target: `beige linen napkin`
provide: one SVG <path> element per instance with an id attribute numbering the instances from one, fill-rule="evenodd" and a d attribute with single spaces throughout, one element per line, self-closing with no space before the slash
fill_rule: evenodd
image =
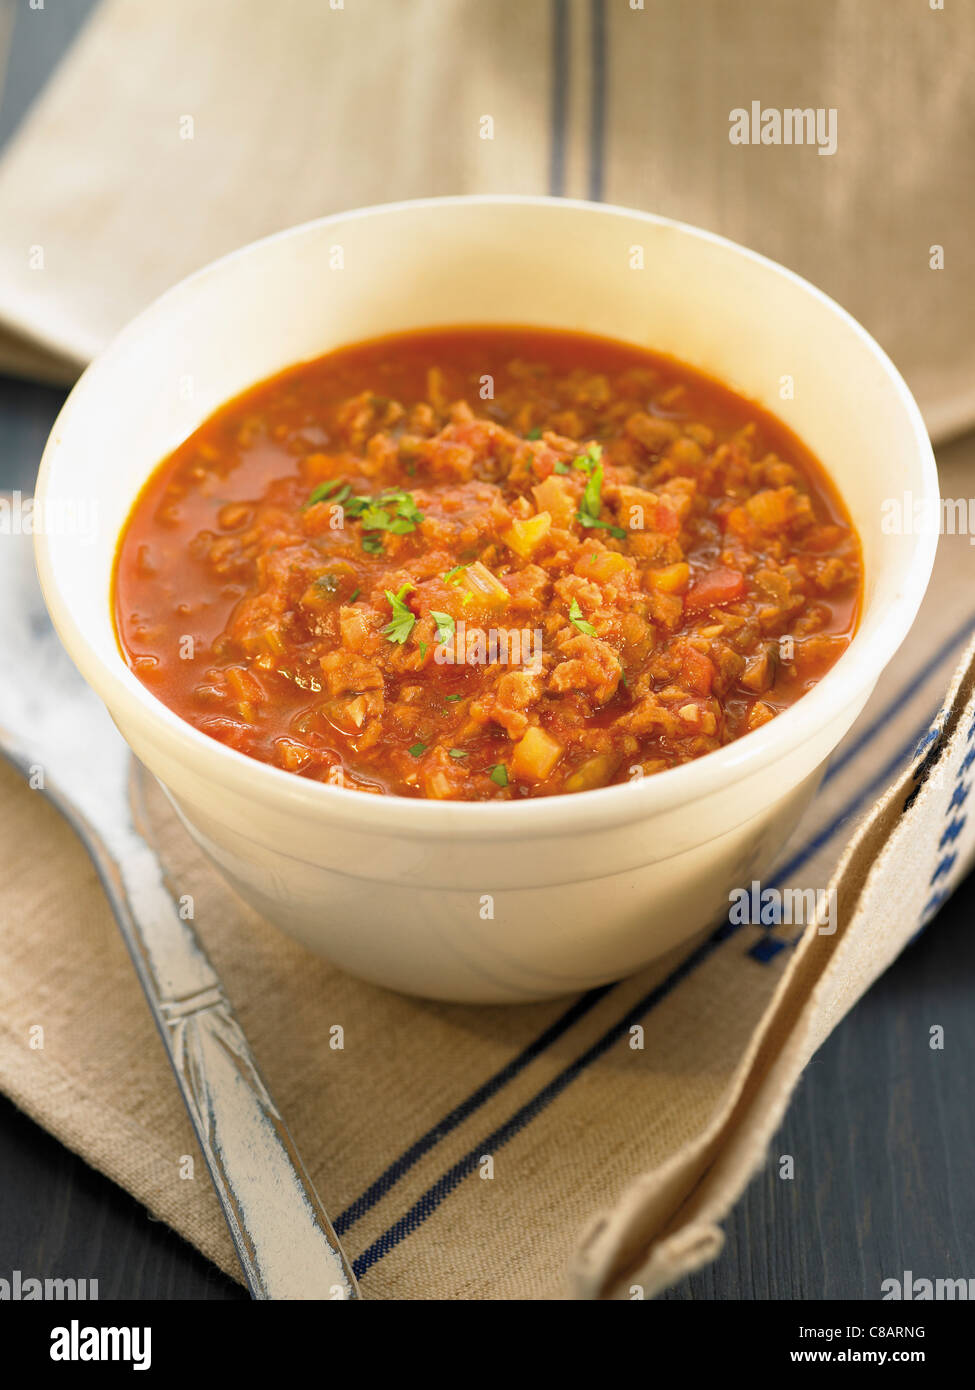
<path id="1" fill-rule="evenodd" d="M 106 0 L 0 165 L 0 363 L 60 375 L 83 363 L 129 315 L 179 275 L 255 236 L 333 209 L 437 192 L 509 191 L 603 196 L 707 225 L 779 258 L 837 295 L 894 353 L 942 440 L 975 422 L 970 179 L 972 10 L 931 11 L 911 0 L 784 0 L 773 6 L 718 0 L 666 4 L 349 0 L 340 8 L 304 0 L 210 2 Z M 357 1265 L 367 1297 L 446 1298 L 648 1295 L 718 1252 L 721 1219 L 762 1157 L 807 1057 L 954 885 L 971 859 L 975 830 L 964 817 L 972 770 L 972 655 L 964 659 L 943 714 L 934 719 L 973 621 L 969 536 L 945 537 L 923 616 L 843 747 L 778 870 L 789 887 L 825 886 L 858 822 L 864 825 L 838 869 L 839 930 L 744 927 L 583 999 L 512 1008 L 461 1008 L 400 998 L 351 980 L 283 938 L 242 906 L 204 864 L 152 785 L 146 788 L 151 835 L 196 897 L 198 925 L 309 1167 Z M 0 766 L 0 835 L 31 850 L 9 860 L 0 890 L 0 1088 L 234 1275 L 235 1258 L 202 1164 L 183 1177 L 196 1144 L 94 872 L 72 835 L 48 805 Z M 837 151 L 729 143 L 730 110 L 762 105 L 836 108 Z M 941 450 L 944 493 L 966 498 L 975 469 L 972 437 Z M 944 246 L 944 270 L 928 266 L 934 244 Z M 478 135 L 486 114 L 494 118 L 495 140 Z"/>

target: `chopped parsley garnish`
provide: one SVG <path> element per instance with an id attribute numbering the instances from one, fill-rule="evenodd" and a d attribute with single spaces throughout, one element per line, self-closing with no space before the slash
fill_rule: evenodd
<path id="1" fill-rule="evenodd" d="M 458 693 L 456 694 L 452 694 L 445 697 L 448 702 L 453 702 L 461 700 L 464 697 Z"/>
<path id="2" fill-rule="evenodd" d="M 413 522 L 414 526 L 424 520 L 424 515 L 418 508 L 412 494 L 399 488 L 386 488 L 379 496 L 379 503 L 385 507 L 394 507 L 397 519 Z"/>
<path id="3" fill-rule="evenodd" d="M 542 430 L 540 426 L 535 426 L 527 432 L 524 437 L 528 440 L 539 440 L 542 436 Z"/>
<path id="4" fill-rule="evenodd" d="M 425 659 L 426 652 L 428 649 L 428 644 L 421 640 L 419 643 L 419 650 L 421 662 Z"/>
<path id="5" fill-rule="evenodd" d="M 456 759 L 461 759 L 468 756 L 468 750 L 454 748 L 449 749 L 449 756 Z"/>
<path id="6" fill-rule="evenodd" d="M 430 609 L 430 615 L 435 621 L 437 625 L 436 632 L 436 640 L 438 644 L 445 644 L 454 633 L 456 626 L 454 618 L 450 614 Z"/>
<path id="7" fill-rule="evenodd" d="M 573 468 L 591 475 L 595 468 L 601 464 L 602 448 L 600 444 L 594 443 L 589 446 L 585 453 L 576 456 L 573 460 Z"/>
<path id="8" fill-rule="evenodd" d="M 357 518 L 361 523 L 364 531 L 385 530 L 389 529 L 392 523 L 389 513 L 384 509 L 374 505 L 369 505 L 359 513 Z"/>
<path id="9" fill-rule="evenodd" d="M 406 642 L 416 622 L 416 617 L 404 601 L 406 593 L 415 587 L 407 581 L 396 595 L 390 590 L 384 591 L 392 609 L 392 620 L 382 630 L 388 641 L 401 645 Z"/>
<path id="10" fill-rule="evenodd" d="M 586 635 L 593 637 L 597 635 L 595 629 L 591 623 L 585 619 L 580 607 L 577 599 L 573 598 L 570 605 L 569 614 L 570 621 L 578 630 Z"/>
<path id="11" fill-rule="evenodd" d="M 415 530 L 424 517 L 411 494 L 398 488 L 387 488 L 377 496 L 353 495 L 349 486 L 333 481 L 316 486 L 306 504 L 306 509 L 318 502 L 328 500 L 343 507 L 346 515 L 359 521 L 363 529 L 362 546 L 367 553 L 375 554 L 383 552 L 381 533 L 406 534 Z"/>
<path id="12" fill-rule="evenodd" d="M 348 496 L 351 490 L 347 485 L 342 485 L 341 480 L 332 480 L 332 481 L 319 484 L 313 490 L 304 506 L 303 510 L 306 510 L 320 502 L 327 500 L 336 489 L 341 489 L 341 495 Z M 336 496 L 331 500 L 336 503 L 341 500 L 340 496 Z"/>
<path id="13" fill-rule="evenodd" d="M 559 459 L 554 465 L 554 472 L 561 475 L 568 475 L 571 471 L 569 466 Z"/>
<path id="14" fill-rule="evenodd" d="M 507 787 L 508 783 L 508 777 L 507 770 L 504 764 L 498 764 L 491 770 L 490 777 L 495 784 L 502 788 Z"/>
<path id="15" fill-rule="evenodd" d="M 358 586 L 352 593 L 349 598 L 349 604 L 354 603 L 361 593 L 361 590 Z"/>
<path id="16" fill-rule="evenodd" d="M 425 752 L 428 745 L 422 742 L 418 742 L 410 747 L 408 751 L 414 758 L 420 757 L 424 751 Z"/>
<path id="17" fill-rule="evenodd" d="M 603 478 L 602 447 L 597 443 L 592 443 L 584 454 L 577 456 L 573 461 L 573 467 L 587 475 L 587 481 L 581 499 L 576 518 L 584 528 L 605 528 L 617 539 L 624 539 L 627 533 L 624 529 L 600 519 L 599 514 L 602 505 L 601 492 Z"/>
<path id="18" fill-rule="evenodd" d="M 450 569 L 442 576 L 445 582 L 452 583 L 457 583 L 457 577 L 468 567 L 462 563 Z"/>

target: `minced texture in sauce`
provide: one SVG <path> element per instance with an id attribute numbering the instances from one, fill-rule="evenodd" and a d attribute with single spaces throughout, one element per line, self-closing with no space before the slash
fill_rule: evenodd
<path id="1" fill-rule="evenodd" d="M 194 726 L 235 749 L 300 775 L 373 792 L 442 799 L 501 800 L 584 790 L 663 771 L 708 753 L 770 721 L 811 687 L 847 647 L 856 626 L 863 574 L 858 540 L 836 492 L 809 451 L 777 419 L 718 383 L 667 357 L 586 335 L 532 330 L 481 328 L 418 332 L 348 347 L 266 381 L 223 407 L 157 468 L 140 496 L 121 539 L 114 590 L 117 627 L 125 659 L 149 690 Z"/>

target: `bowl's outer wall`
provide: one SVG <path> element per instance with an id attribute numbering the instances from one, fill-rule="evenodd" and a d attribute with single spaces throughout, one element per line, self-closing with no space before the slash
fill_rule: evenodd
<path id="1" fill-rule="evenodd" d="M 55 426 L 37 490 L 49 503 L 98 498 L 99 534 L 39 537 L 39 569 L 53 618 L 75 662 L 103 697 L 137 755 L 159 777 L 199 839 L 246 897 L 272 919 L 343 966 L 393 987 L 446 998 L 522 998 L 566 992 L 633 970 L 711 921 L 732 887 L 762 873 L 785 841 L 822 764 L 855 717 L 917 608 L 931 563 L 925 541 L 881 531 L 883 498 L 931 493 L 931 475 L 906 389 L 871 340 L 829 301 L 788 273 L 731 245 L 661 220 L 559 201 L 444 200 L 327 219 L 248 248 L 177 287 L 137 320 L 85 375 Z M 551 807 L 552 828 L 499 839 L 429 830 L 428 806 L 397 834 L 342 813 L 342 800 L 323 796 L 314 808 L 240 791 L 241 774 L 214 777 L 214 753 L 195 759 L 186 725 L 166 719 L 120 660 L 108 598 L 116 539 L 142 483 L 156 463 L 226 399 L 283 367 L 350 341 L 424 325 L 479 322 L 538 324 L 600 333 L 671 352 L 770 407 L 818 454 L 839 486 L 862 537 L 866 572 L 865 611 L 854 647 L 829 675 L 836 699 L 806 697 L 790 714 L 797 733 L 786 755 L 663 814 L 614 815 L 613 826 L 559 830 L 559 808 Z M 479 916 L 483 895 L 494 895 L 494 919 Z"/>
<path id="2" fill-rule="evenodd" d="M 633 869 L 578 880 L 505 888 L 500 874 L 472 875 L 463 889 L 437 886 L 435 857 L 420 857 L 414 865 L 431 869 L 431 883 L 422 874 L 393 883 L 377 881 L 362 871 L 361 852 L 381 853 L 399 846 L 363 844 L 349 862 L 360 871 L 324 867 L 271 850 L 201 808 L 169 795 L 186 827 L 239 893 L 259 911 L 314 950 L 373 983 L 426 997 L 477 1003 L 517 1002 L 564 995 L 624 977 L 705 930 L 727 913 L 729 885 L 748 884 L 768 865 L 807 807 L 821 779 L 823 765 L 782 796 L 780 779 L 767 793 L 776 798 L 755 815 L 719 835 L 662 860 L 649 851 Z M 544 874 L 565 865 L 565 845 L 555 841 L 531 845 Z M 651 820 L 633 828 L 652 847 L 658 828 Z"/>
<path id="3" fill-rule="evenodd" d="M 269 919 L 353 973 L 385 986 L 436 998 L 482 1002 L 515 1002 L 572 992 L 629 974 L 715 922 L 727 910 L 729 889 L 761 877 L 791 833 L 819 783 L 827 756 L 860 711 L 846 709 L 817 745 L 802 744 L 788 762 L 764 769 L 678 816 L 668 812 L 590 834 L 583 851 L 560 836 L 529 836 L 512 851 L 487 842 L 466 846 L 458 864 L 457 847 L 334 824 L 323 841 L 321 829 L 278 814 L 257 817 L 252 800 L 230 792 L 216 800 L 206 778 L 146 743 L 137 727 L 119 726 L 137 755 L 159 778 L 188 829 L 242 896 Z"/>

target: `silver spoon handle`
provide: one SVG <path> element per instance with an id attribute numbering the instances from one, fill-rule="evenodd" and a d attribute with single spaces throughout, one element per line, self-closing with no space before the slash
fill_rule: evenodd
<path id="1" fill-rule="evenodd" d="M 244 1034 L 192 924 L 182 914 L 166 885 L 161 861 L 137 829 L 134 816 L 124 825 L 115 818 L 106 836 L 51 787 L 51 793 L 80 834 L 97 867 L 171 1063 L 219 1199 L 250 1291 L 258 1299 L 358 1299 L 360 1295 L 356 1279 L 285 1123 L 259 1071 Z"/>

